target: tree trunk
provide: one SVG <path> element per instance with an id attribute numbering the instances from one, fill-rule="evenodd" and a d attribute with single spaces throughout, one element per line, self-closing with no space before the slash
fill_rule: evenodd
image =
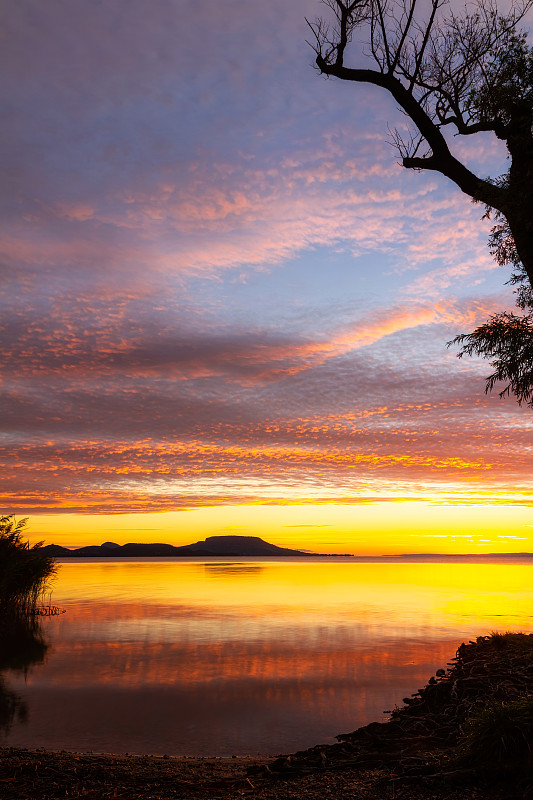
<path id="1" fill-rule="evenodd" d="M 513 236 L 517 252 L 533 289 L 533 138 L 532 134 L 533 118 L 533 110 L 530 103 L 517 104 L 512 110 L 510 121 L 505 130 L 505 140 L 511 160 L 508 175 L 507 197 L 506 208 L 502 209 L 506 217 Z"/>
<path id="2" fill-rule="evenodd" d="M 533 210 L 533 198 L 525 196 L 522 201 L 522 209 L 516 210 L 506 215 L 515 244 L 517 252 L 532 287 L 533 289 Z"/>

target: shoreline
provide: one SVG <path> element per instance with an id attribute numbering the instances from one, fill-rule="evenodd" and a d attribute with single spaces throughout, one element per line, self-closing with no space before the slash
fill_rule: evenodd
<path id="1" fill-rule="evenodd" d="M 377 785 L 390 777 L 382 771 L 347 770 L 295 776 L 282 776 L 269 771 L 272 760 L 247 757 L 201 757 L 104 754 L 6 748 L 0 748 L 0 795 L 3 800 L 57 800 L 65 798 L 80 800 L 104 800 L 109 797 L 118 800 L 235 800 L 242 797 L 263 800 L 376 800 L 392 797 L 388 788 L 376 793 Z M 413 800 L 426 800 L 425 795 L 412 795 Z M 462 794 L 449 800 L 466 800 Z"/>
<path id="2" fill-rule="evenodd" d="M 144 753 L 132 753 L 126 752 L 120 753 L 78 750 L 50 749 L 43 747 L 29 748 L 18 746 L 0 745 L 0 753 L 10 752 L 17 753 L 25 753 L 32 756 L 47 755 L 54 757 L 75 758 L 82 758 L 115 759 L 119 760 L 129 759 L 134 761 L 140 759 L 150 759 L 156 761 L 189 762 L 199 762 L 242 763 L 246 762 L 262 764 L 271 762 L 279 756 L 271 755 L 259 756 L 237 755 L 233 756 L 215 755 L 206 756 L 158 754 Z"/>
<path id="3" fill-rule="evenodd" d="M 235 790 L 246 783 L 246 771 L 265 762 L 247 757 L 218 757 L 162 756 L 70 751 L 50 751 L 42 748 L 34 750 L 4 746 L 0 750 L 0 795 L 3 800 L 55 800 L 62 797 L 92 799 L 112 797 L 136 800 L 155 798 L 178 800 L 201 800 L 213 796 L 213 789 L 222 791 L 221 797 L 232 797 Z"/>
<path id="4" fill-rule="evenodd" d="M 293 775 L 271 771 L 272 761 L 247 757 L 199 757 L 104 754 L 6 748 L 0 748 L 0 796 L 5 800 L 103 800 L 110 798 L 117 800 L 237 800 L 242 797 L 257 800 L 515 800 L 509 792 L 487 791 L 487 787 L 455 785 L 445 781 L 438 784 L 403 779 L 389 768 L 369 768 L 348 766 L 340 770 L 327 769 Z"/>
<path id="5" fill-rule="evenodd" d="M 0 795 L 3 800 L 58 800 L 64 798 L 135 800 L 236 800 L 242 796 L 264 800 L 426 800 L 522 800 L 533 797 L 533 773 L 529 759 L 533 735 L 533 634 L 514 633 L 485 636 L 461 645 L 446 670 L 440 668 L 427 684 L 391 712 L 389 721 L 372 723 L 337 737 L 337 744 L 320 745 L 278 758 L 243 756 L 162 756 L 35 750 L 8 747 L 0 748 Z M 507 729 L 490 724 L 479 733 L 479 719 L 494 711 L 510 714 Z M 516 738 L 517 725 L 522 725 L 521 738 Z"/>

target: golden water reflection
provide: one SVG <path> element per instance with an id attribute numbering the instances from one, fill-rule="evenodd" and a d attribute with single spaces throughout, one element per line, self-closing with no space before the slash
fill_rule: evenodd
<path id="1" fill-rule="evenodd" d="M 423 684 L 452 658 L 461 641 L 495 630 L 533 630 L 532 567 L 527 564 L 391 564 L 330 561 L 250 562 L 236 560 L 213 562 L 64 562 L 53 600 L 69 613 L 46 621 L 47 635 L 52 644 L 47 662 L 25 680 L 14 678 L 13 685 L 26 699 L 30 714 L 27 723 L 13 726 L 4 743 L 23 746 L 122 752 L 222 755 L 289 751 L 322 742 L 377 718 Z"/>

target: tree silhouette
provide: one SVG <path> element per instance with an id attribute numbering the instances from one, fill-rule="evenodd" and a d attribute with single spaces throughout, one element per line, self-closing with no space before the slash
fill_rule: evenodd
<path id="1" fill-rule="evenodd" d="M 455 183 L 464 193 L 485 206 L 487 216 L 495 221 L 489 245 L 498 263 L 513 265 L 512 283 L 519 284 L 517 306 L 530 312 L 519 316 L 508 313 L 498 314 L 472 333 L 459 336 L 452 342 L 464 345 L 459 355 L 476 354 L 490 358 L 495 371 L 487 380 L 488 392 L 499 379 L 509 381 L 502 394 L 514 392 L 519 400 L 533 405 L 533 292 L 533 48 L 528 47 L 526 33 L 517 27 L 533 4 L 533 0 L 516 2 L 507 14 L 501 14 L 493 0 L 477 0 L 460 15 L 453 11 L 448 0 L 357 0 L 321 0 L 330 12 L 328 20 L 320 18 L 308 23 L 312 31 L 317 66 L 322 74 L 353 82 L 374 84 L 389 92 L 410 121 L 410 133 L 403 137 L 397 130 L 392 134 L 404 168 L 437 171 Z M 505 175 L 486 179 L 475 174 L 454 155 L 445 133 L 468 137 L 489 132 L 506 145 L 511 165 Z M 346 65 L 348 54 L 360 60 L 360 66 Z M 356 31 L 366 44 L 362 49 L 353 42 Z"/>

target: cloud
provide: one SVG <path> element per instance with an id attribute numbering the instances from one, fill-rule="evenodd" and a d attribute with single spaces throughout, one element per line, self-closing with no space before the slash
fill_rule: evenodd
<path id="1" fill-rule="evenodd" d="M 421 181 L 407 192 L 397 174 L 394 188 L 375 189 L 372 185 L 379 177 L 364 161 L 357 166 L 352 158 L 349 169 L 344 171 L 347 156 L 326 167 L 317 157 L 305 166 L 283 167 L 270 165 L 254 171 L 238 163 L 230 166 L 211 164 L 199 173 L 190 169 L 159 184 L 122 190 L 112 198 L 89 198 L 68 204 L 62 199 L 48 208 L 42 205 L 30 217 L 4 228 L 4 257 L 9 264 L 21 263 L 37 269 L 52 264 L 59 274 L 90 271 L 99 282 L 109 280 L 109 269 L 136 280 L 161 280 L 160 275 L 215 275 L 238 266 L 253 269 L 276 264 L 317 246 L 343 245 L 355 256 L 374 251 L 394 253 L 398 265 L 412 268 L 439 259 L 445 264 L 411 285 L 410 292 L 425 292 L 446 287 L 479 274 L 492 265 L 482 243 L 482 231 L 476 210 L 468 208 L 461 198 L 443 200 L 432 186 Z M 323 180 L 316 176 L 325 169 Z"/>
<path id="2" fill-rule="evenodd" d="M 222 376 L 181 381 L 151 380 L 150 375 L 123 378 L 117 370 L 105 382 L 96 372 L 90 380 L 58 379 L 52 370 L 47 381 L 17 383 L 4 399 L 4 442 L 0 456 L 6 476 L 3 499 L 5 507 L 120 511 L 141 509 L 157 510 L 246 502 L 331 502 L 360 501 L 371 492 L 419 493 L 420 498 L 455 487 L 457 494 L 484 490 L 491 485 L 497 495 L 510 487 L 527 486 L 531 467 L 529 453 L 523 446 L 527 415 L 512 403 L 484 397 L 474 368 L 450 373 L 446 362 L 428 369 L 423 361 L 399 358 L 406 333 L 428 344 L 427 325 L 393 335 L 388 332 L 388 361 L 369 346 L 343 353 L 269 383 L 254 381 L 246 386 Z"/>
<path id="3" fill-rule="evenodd" d="M 444 344 L 456 332 L 478 325 L 511 297 L 496 290 L 479 210 L 437 176 L 412 174 L 396 165 L 385 133 L 392 106 L 377 90 L 321 80 L 310 68 L 305 42 L 305 2 L 254 4 L 154 0 L 148 13 L 144 0 L 88 2 L 22 0 L 9 8 L 1 57 L 4 61 L 6 201 L 0 222 L 2 249 L 2 407 L 0 460 L 7 476 L 1 501 L 9 508 L 112 512 L 154 510 L 247 502 L 367 502 L 369 497 L 432 496 L 437 490 L 459 495 L 488 486 L 491 492 L 527 490 L 530 465 L 527 410 L 483 394 L 484 365 L 458 362 Z M 468 158 L 491 164 L 498 155 L 487 144 Z"/>
<path id="4" fill-rule="evenodd" d="M 421 326 L 473 327 L 499 308 L 498 299 L 460 301 L 450 299 L 434 303 L 420 300 L 400 303 L 392 308 L 384 307 L 361 313 L 352 312 L 350 320 L 336 323 L 333 317 L 318 332 L 299 328 L 299 321 L 284 319 L 284 326 L 241 328 L 210 319 L 198 309 L 173 312 L 169 305 L 160 305 L 160 320 L 134 295 L 124 295 L 110 308 L 106 302 L 90 301 L 69 308 L 65 300 L 58 298 L 39 315 L 36 310 L 5 308 L 3 323 L 4 350 L 1 359 L 4 377 L 21 378 L 45 381 L 55 375 L 71 390 L 87 391 L 100 380 L 114 379 L 118 391 L 121 381 L 158 378 L 170 381 L 189 381 L 216 377 L 246 385 L 279 380 L 316 367 L 340 356 L 370 346 L 398 333 L 417 329 Z"/>

